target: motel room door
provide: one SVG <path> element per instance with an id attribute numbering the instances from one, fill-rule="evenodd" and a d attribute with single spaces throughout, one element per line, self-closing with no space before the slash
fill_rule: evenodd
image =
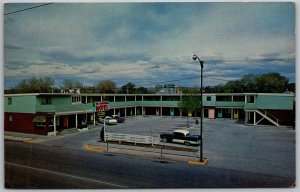
<path id="1" fill-rule="evenodd" d="M 224 117 L 223 116 L 223 112 L 222 109 L 218 109 L 217 111 L 218 111 L 217 117 L 220 118 Z"/>
<path id="2" fill-rule="evenodd" d="M 215 109 L 211 108 L 213 109 L 208 109 L 208 118 L 211 119 L 215 119 Z"/>

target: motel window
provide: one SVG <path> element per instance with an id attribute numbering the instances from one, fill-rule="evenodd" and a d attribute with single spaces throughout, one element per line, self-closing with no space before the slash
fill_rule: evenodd
<path id="1" fill-rule="evenodd" d="M 8 105 L 12 105 L 12 98 L 10 96 L 8 99 Z"/>
<path id="2" fill-rule="evenodd" d="M 81 103 L 81 96 L 72 96 L 72 103 Z"/>
<path id="3" fill-rule="evenodd" d="M 13 118 L 12 119 L 12 114 L 8 114 L 10 115 L 8 117 L 10 122 L 12 122 Z"/>
<path id="4" fill-rule="evenodd" d="M 44 122 L 36 122 L 36 126 L 39 127 L 45 127 L 46 125 L 46 123 Z"/>
<path id="5" fill-rule="evenodd" d="M 232 97 L 230 96 L 216 96 L 216 101 L 221 101 L 224 102 L 222 101 L 228 102 L 232 101 Z"/>
<path id="6" fill-rule="evenodd" d="M 254 103 L 255 101 L 255 96 L 253 95 L 248 95 L 247 98 L 247 103 Z"/>
<path id="7" fill-rule="evenodd" d="M 211 96 L 207 96 L 206 99 L 207 101 L 211 101 Z"/>
<path id="8" fill-rule="evenodd" d="M 51 103 L 51 98 L 49 97 L 44 97 L 46 98 L 42 98 L 42 100 L 41 104 L 44 105 L 50 105 Z"/>

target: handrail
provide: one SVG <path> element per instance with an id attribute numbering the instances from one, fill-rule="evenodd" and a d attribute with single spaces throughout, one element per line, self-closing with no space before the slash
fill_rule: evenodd
<path id="1" fill-rule="evenodd" d="M 267 115 L 270 119 L 270 115 L 273 119 L 271 120 L 274 120 L 275 119 L 277 123 L 277 125 L 280 120 L 269 112 L 263 109 L 258 109 L 264 112 L 266 116 Z"/>

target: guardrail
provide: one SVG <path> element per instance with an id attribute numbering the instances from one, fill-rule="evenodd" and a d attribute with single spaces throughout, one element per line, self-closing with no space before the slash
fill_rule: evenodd
<path id="1" fill-rule="evenodd" d="M 119 143 L 123 142 L 127 142 L 134 143 L 136 145 L 137 143 L 146 144 L 151 144 L 153 147 L 153 137 L 149 136 L 135 135 L 129 134 L 125 134 L 113 133 L 105 132 L 105 140 L 108 141 L 118 141 Z"/>

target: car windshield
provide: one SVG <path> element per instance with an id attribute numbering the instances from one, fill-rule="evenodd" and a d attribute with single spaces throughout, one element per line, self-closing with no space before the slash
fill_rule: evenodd
<path id="1" fill-rule="evenodd" d="M 193 134 L 189 133 L 185 136 L 190 137 L 195 136 Z"/>

